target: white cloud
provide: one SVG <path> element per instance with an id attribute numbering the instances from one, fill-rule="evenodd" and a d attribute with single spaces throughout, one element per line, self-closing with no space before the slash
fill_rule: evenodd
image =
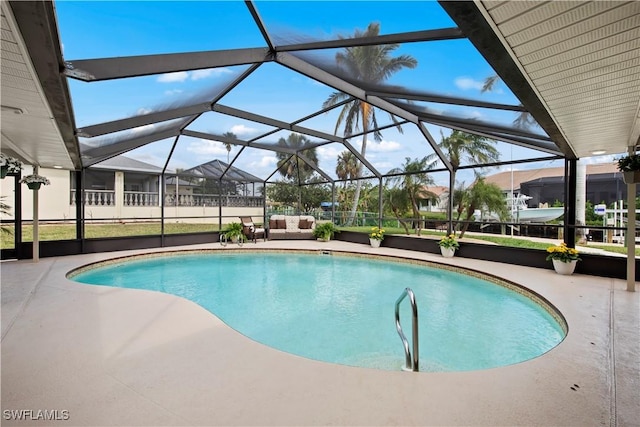
<path id="1" fill-rule="evenodd" d="M 390 152 L 397 151 L 402 147 L 398 142 L 392 141 L 382 140 L 380 143 L 373 141 L 368 144 L 368 150 L 375 152 Z"/>
<path id="2" fill-rule="evenodd" d="M 185 71 L 180 71 L 182 72 L 169 73 L 158 76 L 157 81 L 161 83 L 183 82 L 188 79 L 189 75 L 189 73 Z"/>
<path id="3" fill-rule="evenodd" d="M 334 160 L 347 148 L 341 147 L 338 150 L 338 146 L 322 146 L 317 148 L 317 152 L 319 160 Z"/>
<path id="4" fill-rule="evenodd" d="M 189 72 L 185 71 L 163 74 L 157 77 L 157 81 L 161 83 L 170 83 L 179 82 L 181 83 L 187 80 L 195 81 L 207 78 L 213 77 L 217 77 L 223 74 L 228 74 L 233 72 L 227 68 L 216 68 L 214 69 L 205 69 L 197 70 Z"/>
<path id="5" fill-rule="evenodd" d="M 176 95 L 184 92 L 182 91 L 184 90 L 177 89 L 173 89 L 171 90 L 167 90 L 163 93 L 166 95 L 171 96 Z"/>
<path id="6" fill-rule="evenodd" d="M 271 155 L 267 155 L 262 157 L 261 157 L 259 161 L 251 163 L 251 166 L 256 166 L 260 168 L 272 167 L 276 165 L 277 163 L 277 159 L 275 156 Z"/>
<path id="7" fill-rule="evenodd" d="M 371 164 L 379 171 L 386 172 L 392 169 L 394 165 L 390 162 L 384 161 L 382 162 L 375 162 Z"/>
<path id="8" fill-rule="evenodd" d="M 455 85 L 460 89 L 465 90 L 474 89 L 478 90 L 482 90 L 484 82 L 475 80 L 471 78 L 467 77 L 459 77 L 454 80 Z"/>
<path id="9" fill-rule="evenodd" d="M 223 143 L 216 141 L 212 141 L 200 139 L 190 143 L 187 147 L 187 151 L 194 153 L 198 155 L 225 155 L 226 157 L 227 152 L 226 148 Z"/>
<path id="10" fill-rule="evenodd" d="M 136 114 L 139 115 L 145 115 L 151 113 L 153 110 L 146 108 L 143 107 L 138 109 Z"/>
<path id="11" fill-rule="evenodd" d="M 211 77 L 215 77 L 219 76 L 223 74 L 229 74 L 233 72 L 227 68 L 216 68 L 214 69 L 206 69 L 196 70 L 191 72 L 190 79 L 196 81 L 194 80 L 198 80 Z"/>
<path id="12" fill-rule="evenodd" d="M 235 125 L 231 127 L 231 132 L 238 136 L 255 134 L 257 131 L 257 129 L 251 128 L 244 125 Z"/>

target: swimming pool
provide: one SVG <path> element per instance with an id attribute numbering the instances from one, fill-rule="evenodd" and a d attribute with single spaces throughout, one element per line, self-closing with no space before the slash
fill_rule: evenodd
<path id="1" fill-rule="evenodd" d="M 69 274 L 70 279 L 83 283 L 159 291 L 172 294 L 192 300 L 214 314 L 231 327 L 250 338 L 269 346 L 304 357 L 328 362 L 398 371 L 404 364 L 404 352 L 395 328 L 394 313 L 396 301 L 407 286 L 413 289 L 419 310 L 420 328 L 420 371 L 462 371 L 491 368 L 517 363 L 537 357 L 555 347 L 567 333 L 561 315 L 541 299 L 511 284 L 500 285 L 470 275 L 416 263 L 399 262 L 378 257 L 372 259 L 338 254 L 234 250 L 229 251 L 187 252 L 129 258 L 82 268 Z M 401 321 L 409 337 L 411 325 L 410 310 L 406 302 L 401 309 Z"/>

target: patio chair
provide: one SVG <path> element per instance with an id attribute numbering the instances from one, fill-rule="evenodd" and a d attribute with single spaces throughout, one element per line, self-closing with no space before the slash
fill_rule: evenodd
<path id="1" fill-rule="evenodd" d="M 246 236 L 248 240 L 251 240 L 257 243 L 257 238 L 263 238 L 266 242 L 266 232 L 265 228 L 256 227 L 251 217 L 239 217 L 243 226 L 243 234 Z"/>

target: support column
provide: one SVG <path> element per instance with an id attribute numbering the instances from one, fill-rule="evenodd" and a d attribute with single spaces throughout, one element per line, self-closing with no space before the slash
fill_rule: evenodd
<path id="1" fill-rule="evenodd" d="M 38 227 L 39 215 L 39 210 L 38 206 L 39 200 L 39 190 L 37 189 L 32 190 L 33 196 L 33 237 L 32 256 L 33 262 L 39 262 L 39 231 Z M 34 165 L 33 170 L 33 174 L 37 176 L 39 169 L 37 165 Z"/>
<path id="2" fill-rule="evenodd" d="M 449 177 L 449 188 L 448 211 L 448 219 L 447 234 L 449 235 L 453 233 L 453 220 L 452 222 L 453 214 L 453 198 L 455 187 L 454 175 L 452 171 L 449 171 L 450 176 Z"/>
<path id="3" fill-rule="evenodd" d="M 627 184 L 627 228 L 626 232 L 627 252 L 627 291 L 631 292 L 635 292 L 635 241 L 636 228 L 635 224 L 636 200 L 636 183 Z M 633 155 L 635 147 L 629 147 L 629 155 Z"/>
<path id="4" fill-rule="evenodd" d="M 564 203 L 565 207 L 564 212 L 564 242 L 571 248 L 575 248 L 576 239 L 575 232 L 576 210 L 576 194 L 577 160 L 573 159 L 565 159 L 565 192 Z"/>

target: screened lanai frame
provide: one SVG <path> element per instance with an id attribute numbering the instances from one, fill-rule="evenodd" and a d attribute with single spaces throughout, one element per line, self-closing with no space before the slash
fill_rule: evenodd
<path id="1" fill-rule="evenodd" d="M 497 103 L 357 80 L 321 55 L 313 56 L 318 52 L 360 46 L 441 42 L 449 40 L 462 40 L 466 38 L 459 28 L 441 28 L 382 35 L 374 37 L 344 38 L 316 41 L 306 39 L 301 43 L 277 44 L 275 38 L 261 17 L 256 3 L 248 0 L 245 4 L 266 46 L 201 52 L 179 53 L 65 61 L 64 73 L 67 77 L 87 82 L 92 82 L 222 67 L 236 67 L 242 70 L 238 75 L 213 88 L 206 96 L 183 100 L 178 104 L 148 113 L 79 128 L 76 134 L 91 146 L 93 140 L 119 134 L 107 144 L 95 143 L 96 147 L 82 153 L 83 168 L 161 139 L 175 138 L 171 152 L 182 137 L 190 137 L 230 144 L 239 149 L 230 162 L 229 169 L 234 165 L 248 147 L 295 156 L 308 165 L 332 188 L 340 181 L 305 157 L 302 151 L 335 143 L 340 144 L 360 161 L 369 177 L 377 178 L 381 182 L 387 175 L 373 165 L 351 141 L 366 134 L 360 132 L 342 137 L 325 131 L 304 126 L 301 123 L 341 107 L 352 100 L 364 101 L 380 111 L 392 114 L 397 123 L 416 127 L 430 148 L 439 157 L 444 169 L 439 170 L 452 172 L 452 167 L 426 125 L 433 125 L 474 134 L 535 150 L 548 156 L 530 160 L 537 161 L 562 159 L 565 155 L 548 136 L 506 125 L 489 122 L 470 117 L 441 114 L 428 107 L 428 103 L 489 109 L 519 113 L 527 110 L 521 105 Z M 220 101 L 265 63 L 276 64 L 347 95 L 348 99 L 334 106 L 317 110 L 294 120 L 286 121 L 225 105 Z M 248 139 L 230 138 L 221 134 L 191 130 L 188 126 L 209 111 L 270 127 L 269 131 Z M 315 140 L 295 152 L 266 141 L 269 136 L 281 131 L 296 132 Z M 466 165 L 459 169 L 506 165 L 525 161 L 514 162 L 505 161 L 486 165 Z M 367 135 L 392 127 L 394 122 L 368 129 Z M 262 182 L 266 186 L 276 176 L 277 168 Z M 171 153 L 162 170 L 164 175 L 171 160 Z M 137 131 L 153 125 L 153 132 Z M 218 179 L 226 179 L 226 170 Z M 448 229 L 452 228 L 451 214 Z M 449 188 L 456 184 L 450 180 Z"/>

